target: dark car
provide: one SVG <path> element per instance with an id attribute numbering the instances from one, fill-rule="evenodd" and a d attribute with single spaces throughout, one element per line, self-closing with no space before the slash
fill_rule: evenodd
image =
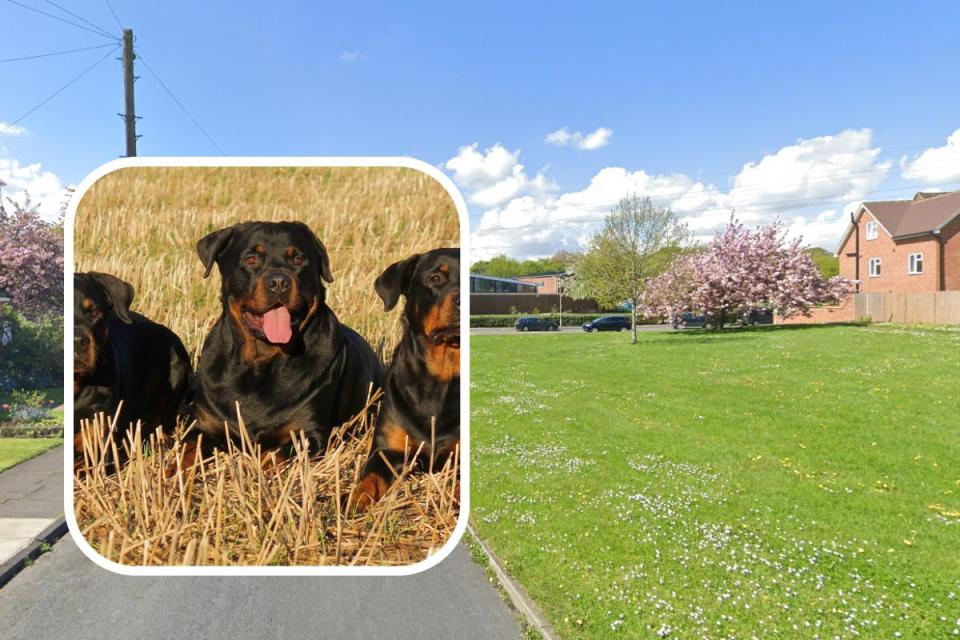
<path id="1" fill-rule="evenodd" d="M 630 330 L 632 326 L 630 318 L 622 316 L 606 316 L 584 323 L 581 328 L 586 332 L 609 331 L 623 331 Z"/>
<path id="2" fill-rule="evenodd" d="M 516 320 L 514 328 L 518 331 L 558 331 L 558 325 L 552 321 L 546 319 L 535 317 L 521 317 Z"/>
<path id="3" fill-rule="evenodd" d="M 743 314 L 741 318 L 741 323 L 746 326 L 765 325 L 773 324 L 773 313 L 772 309 L 766 308 L 757 308 Z"/>
<path id="4" fill-rule="evenodd" d="M 694 327 L 705 327 L 707 323 L 705 316 L 691 312 L 686 312 L 674 317 L 672 325 L 674 329 Z"/>

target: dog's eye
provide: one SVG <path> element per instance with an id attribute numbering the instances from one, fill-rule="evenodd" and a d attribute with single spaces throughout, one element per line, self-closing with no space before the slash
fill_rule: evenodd
<path id="1" fill-rule="evenodd" d="M 99 317 L 100 313 L 98 309 L 92 309 L 90 312 L 90 318 L 95 319 Z"/>
<path id="2" fill-rule="evenodd" d="M 296 266 L 300 266 L 304 264 L 304 257 L 297 255 L 290 257 L 289 261 L 292 265 Z"/>
<path id="3" fill-rule="evenodd" d="M 443 276 L 438 273 L 429 275 L 428 282 L 431 286 L 440 286 L 443 284 L 444 280 Z"/>
<path id="4" fill-rule="evenodd" d="M 256 255 L 249 255 L 243 259 L 242 263 L 248 266 L 256 266 L 260 258 Z"/>

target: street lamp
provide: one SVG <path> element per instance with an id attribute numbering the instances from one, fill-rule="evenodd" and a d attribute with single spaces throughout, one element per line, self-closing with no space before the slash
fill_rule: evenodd
<path id="1" fill-rule="evenodd" d="M 570 278 L 574 274 L 565 273 L 557 275 L 557 286 L 559 298 L 559 328 L 562 329 L 562 301 L 565 284 L 565 281 Z"/>

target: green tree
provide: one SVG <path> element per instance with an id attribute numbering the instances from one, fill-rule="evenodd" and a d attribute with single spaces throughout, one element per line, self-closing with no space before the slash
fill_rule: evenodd
<path id="1" fill-rule="evenodd" d="M 508 278 L 516 276 L 519 269 L 519 265 L 518 261 L 503 254 L 499 254 L 488 260 L 475 262 L 471 268 L 471 272 L 496 277 Z"/>
<path id="2" fill-rule="evenodd" d="M 520 261 L 501 254 L 488 260 L 475 262 L 471 268 L 471 272 L 495 277 L 510 278 L 544 273 L 563 272 L 566 267 L 565 263 L 551 258 L 539 258 Z"/>
<path id="3" fill-rule="evenodd" d="M 688 229 L 669 208 L 655 207 L 649 198 L 631 195 L 621 199 L 606 217 L 602 228 L 590 238 L 587 250 L 576 264 L 574 290 L 579 297 L 594 297 L 601 305 L 609 307 L 628 302 L 632 306 L 633 322 L 632 344 L 637 342 L 637 314 L 646 281 L 667 267 L 689 237 Z"/>
<path id="4" fill-rule="evenodd" d="M 819 270 L 823 279 L 828 280 L 833 277 L 839 275 L 839 262 L 838 258 L 828 251 L 818 247 L 813 247 L 806 250 L 806 252 L 814 262 Z"/>

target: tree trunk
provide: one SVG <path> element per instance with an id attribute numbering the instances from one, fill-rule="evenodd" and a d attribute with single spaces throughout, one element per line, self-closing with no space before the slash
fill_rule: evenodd
<path id="1" fill-rule="evenodd" d="M 637 303 L 635 298 L 632 305 L 632 339 L 631 344 L 637 344 L 638 339 L 637 336 Z"/>

